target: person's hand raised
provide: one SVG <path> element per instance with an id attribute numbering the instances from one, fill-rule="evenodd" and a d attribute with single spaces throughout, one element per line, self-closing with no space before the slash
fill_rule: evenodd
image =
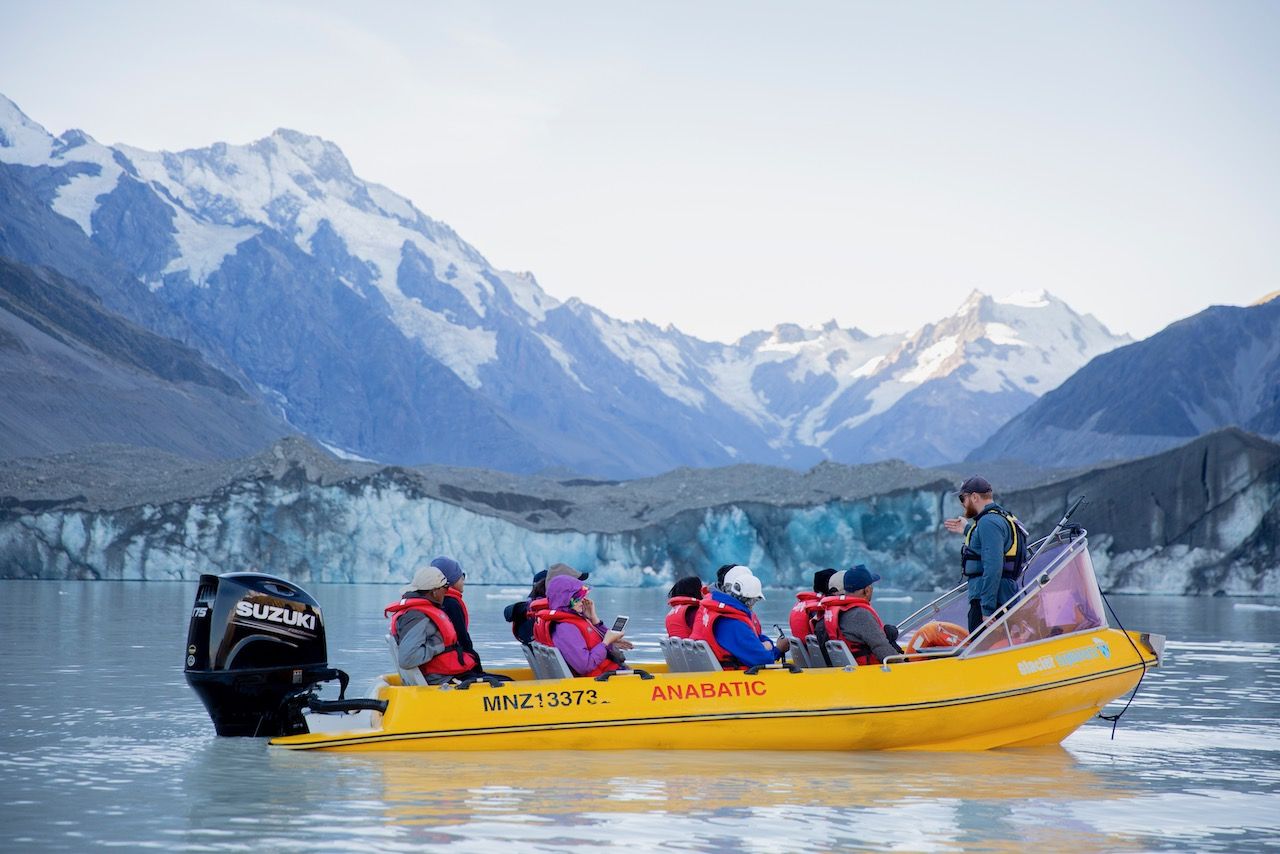
<path id="1" fill-rule="evenodd" d="M 956 517 L 944 520 L 943 525 L 946 530 L 955 534 L 962 534 L 967 526 L 968 522 L 964 517 Z"/>

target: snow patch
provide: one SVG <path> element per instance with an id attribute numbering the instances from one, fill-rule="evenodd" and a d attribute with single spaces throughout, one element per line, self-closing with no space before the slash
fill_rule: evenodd
<path id="1" fill-rule="evenodd" d="M 706 393 L 692 385 L 686 373 L 687 366 L 675 342 L 659 333 L 655 334 L 641 324 L 631 324 L 619 321 L 592 310 L 589 315 L 591 322 L 601 334 L 602 341 L 610 351 L 656 385 L 661 392 L 674 400 L 702 410 L 708 405 Z"/>
<path id="2" fill-rule="evenodd" d="M 916 359 L 914 367 L 896 378 L 898 382 L 914 385 L 922 383 L 933 378 L 938 374 L 944 363 L 959 351 L 961 345 L 957 336 L 949 336 L 927 347 Z"/>
<path id="3" fill-rule="evenodd" d="M 341 459 L 349 461 L 374 463 L 376 461 L 356 454 L 321 440 L 317 440 L 322 446 L 335 456 Z"/>
<path id="4" fill-rule="evenodd" d="M 402 331 L 420 341 L 425 349 L 473 389 L 481 388 L 482 383 L 478 373 L 479 367 L 495 360 L 497 355 L 497 333 L 481 328 L 472 329 L 452 323 L 442 315 L 425 308 L 416 300 L 409 298 L 395 290 L 385 294 Z"/>
<path id="5" fill-rule="evenodd" d="M 1043 308 L 1049 306 L 1051 299 L 1047 291 L 1042 289 L 1027 291 L 1017 292 L 1001 297 L 993 298 L 997 304 L 1028 308 Z"/>
<path id="6" fill-rule="evenodd" d="M 583 382 L 574 370 L 572 358 L 559 341 L 544 333 L 535 333 L 537 338 L 546 346 L 552 357 L 572 380 L 584 391 L 591 392 L 590 388 Z"/>
<path id="7" fill-rule="evenodd" d="M 18 165 L 37 166 L 50 163 L 53 144 L 53 137 L 40 125 L 30 119 L 10 100 L 0 94 L 0 131 L 3 135 L 4 143 L 0 145 L 0 162 Z"/>
<path id="8" fill-rule="evenodd" d="M 180 254 L 169 263 L 163 271 L 163 275 L 186 271 L 194 285 L 203 286 L 211 275 L 221 267 L 227 257 L 234 253 L 240 244 L 258 234 L 258 229 L 250 226 L 235 226 L 219 225 L 198 221 L 180 207 L 175 209 L 174 238 L 178 245 Z"/>

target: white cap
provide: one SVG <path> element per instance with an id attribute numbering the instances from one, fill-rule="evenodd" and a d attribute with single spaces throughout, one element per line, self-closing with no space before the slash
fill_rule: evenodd
<path id="1" fill-rule="evenodd" d="M 761 583 L 747 566 L 737 565 L 725 573 L 722 586 L 724 591 L 740 599 L 765 599 Z"/>
<path id="2" fill-rule="evenodd" d="M 428 591 L 447 586 L 448 582 L 441 570 L 434 566 L 424 563 L 417 569 L 410 585 L 404 592 L 411 592 L 417 590 Z"/>

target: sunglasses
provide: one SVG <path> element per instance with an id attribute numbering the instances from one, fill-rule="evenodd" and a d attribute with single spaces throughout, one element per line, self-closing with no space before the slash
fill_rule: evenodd
<path id="1" fill-rule="evenodd" d="M 579 591 L 571 596 L 569 602 L 571 606 L 579 603 L 585 600 L 588 596 L 589 592 L 589 588 L 584 587 L 579 589 Z"/>
<path id="2" fill-rule="evenodd" d="M 963 504 L 970 493 L 961 493 L 958 495 L 958 499 L 961 504 Z"/>

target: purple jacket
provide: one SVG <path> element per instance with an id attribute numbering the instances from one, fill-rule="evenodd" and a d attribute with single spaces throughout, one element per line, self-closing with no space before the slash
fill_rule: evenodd
<path id="1" fill-rule="evenodd" d="M 608 654 L 608 648 L 602 643 L 588 650 L 582 633 L 574 626 L 563 623 L 558 623 L 553 626 L 552 633 L 553 644 L 561 653 L 570 669 L 578 675 L 589 672 L 599 666 Z M 557 576 L 549 581 L 547 588 L 548 607 L 560 610 L 568 609 L 570 598 L 583 585 L 577 578 L 569 576 Z M 603 624 L 597 624 L 596 629 L 603 639 L 605 631 Z"/>
<path id="2" fill-rule="evenodd" d="M 588 650 L 581 631 L 575 626 L 564 623 L 558 623 L 553 627 L 552 638 L 554 645 L 561 653 L 570 669 L 577 675 L 588 673 L 601 664 L 608 654 L 608 648 L 603 642 Z M 596 630 L 603 636 L 605 630 L 603 624 L 596 624 Z"/>

